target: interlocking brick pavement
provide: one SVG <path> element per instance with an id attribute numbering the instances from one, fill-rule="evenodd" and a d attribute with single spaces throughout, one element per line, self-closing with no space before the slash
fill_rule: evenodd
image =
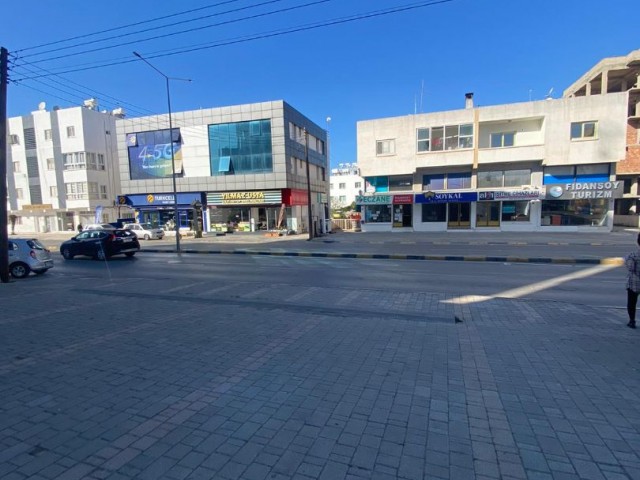
<path id="1" fill-rule="evenodd" d="M 460 305 L 447 295 L 313 287 L 290 294 L 275 283 L 253 291 L 242 284 L 203 281 L 185 285 L 162 279 L 95 286 L 71 279 L 71 284 L 42 283 L 37 296 L 26 282 L 14 282 L 0 287 L 0 478 L 89 479 L 268 479 L 318 478 L 481 479 L 640 478 L 640 427 L 638 333 L 625 328 L 625 312 L 562 303 L 503 299 L 479 299 Z"/>

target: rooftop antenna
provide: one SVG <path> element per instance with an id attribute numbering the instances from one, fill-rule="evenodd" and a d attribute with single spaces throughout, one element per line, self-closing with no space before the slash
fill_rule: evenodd
<path id="1" fill-rule="evenodd" d="M 423 113 L 423 101 L 424 83 L 424 79 L 422 79 L 421 87 L 420 100 L 420 113 Z"/>
<path id="2" fill-rule="evenodd" d="M 532 94 L 533 90 L 531 89 L 529 89 L 529 100 L 531 103 L 532 99 Z"/>
<path id="3" fill-rule="evenodd" d="M 414 115 L 417 114 L 417 94 L 414 94 Z"/>

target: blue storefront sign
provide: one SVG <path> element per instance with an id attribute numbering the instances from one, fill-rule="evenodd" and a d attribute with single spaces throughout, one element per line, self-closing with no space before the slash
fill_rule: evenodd
<path id="1" fill-rule="evenodd" d="M 442 203 L 455 203 L 474 202 L 478 201 L 478 192 L 457 192 L 453 193 L 441 192 L 438 193 L 434 192 L 425 192 L 425 193 L 415 195 L 415 204 Z"/>
<path id="2" fill-rule="evenodd" d="M 159 193 L 155 194 L 146 194 L 124 195 L 118 196 L 118 205 L 127 205 L 135 208 L 144 207 L 153 207 L 174 206 L 174 195 L 171 193 Z M 205 203 L 202 192 L 198 192 L 194 193 L 177 193 L 177 204 L 183 206 L 190 206 L 194 201 L 198 201 L 204 204 Z"/>

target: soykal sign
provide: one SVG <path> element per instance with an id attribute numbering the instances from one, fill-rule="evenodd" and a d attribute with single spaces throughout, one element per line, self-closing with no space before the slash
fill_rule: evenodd
<path id="1" fill-rule="evenodd" d="M 623 181 L 608 181 L 606 182 L 581 182 L 557 184 L 546 185 L 546 200 L 563 200 L 586 199 L 605 199 L 622 198 L 623 194 Z"/>

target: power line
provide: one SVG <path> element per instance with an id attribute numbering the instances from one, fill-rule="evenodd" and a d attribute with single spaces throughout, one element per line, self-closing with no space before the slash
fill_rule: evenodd
<path id="1" fill-rule="evenodd" d="M 76 36 L 52 42 L 37 45 L 16 50 L 12 53 L 17 53 L 49 46 L 89 37 L 119 30 L 161 20 L 191 13 L 224 5 L 225 4 L 236 2 L 240 0 L 229 0 L 218 3 L 180 12 L 133 23 L 111 28 L 96 32 Z"/>
<path id="2" fill-rule="evenodd" d="M 194 22 L 209 18 L 237 12 L 283 1 L 284 0 L 269 0 L 257 4 L 229 10 L 178 22 L 153 27 L 145 29 L 113 36 L 107 38 L 94 40 L 75 44 L 54 49 L 47 50 L 27 55 L 21 56 L 18 58 L 27 58 L 38 55 L 66 50 L 77 47 L 83 47 L 88 45 L 113 40 L 160 29 L 167 27 L 174 27 L 182 24 Z M 72 53 L 63 56 L 50 58 L 46 61 L 65 57 L 66 56 L 71 56 L 118 47 L 129 43 L 124 44 L 118 44 L 80 52 Z M 174 35 L 182 33 L 187 33 L 193 30 L 186 30 L 186 31 L 176 32 L 166 35 Z M 204 28 L 211 28 L 208 26 L 193 29 L 198 30 Z M 149 41 L 143 39 L 137 41 Z M 233 1 L 240 1 L 238 0 L 230 0 Z M 149 40 L 156 38 L 152 37 Z"/>
<path id="3" fill-rule="evenodd" d="M 225 25 L 236 23 L 247 20 L 255 19 L 307 7 L 329 2 L 334 0 L 316 0 L 311 2 L 304 4 L 272 11 L 220 22 L 207 25 L 179 31 L 126 42 L 119 43 L 102 47 L 85 50 L 77 52 L 60 55 L 39 60 L 32 60 L 32 64 L 45 62 L 106 50 L 128 45 L 131 45 L 188 33 Z M 282 1 L 283 0 L 268 0 L 268 1 L 238 10 L 252 8 Z"/>
<path id="4" fill-rule="evenodd" d="M 369 12 L 300 26 L 258 34 L 251 36 L 238 37 L 216 43 L 194 45 L 178 48 L 168 52 L 166 50 L 161 53 L 153 54 L 145 54 L 145 57 L 150 59 L 163 57 L 241 43 L 316 29 L 328 26 L 338 25 L 371 18 L 379 17 L 401 12 L 453 2 L 455 0 L 430 0 L 388 9 Z M 84 67 L 76 66 L 66 70 L 56 72 L 56 74 L 64 74 L 101 68 L 124 64 L 134 62 L 139 60 L 131 58 L 132 59 L 116 59 L 95 65 Z M 28 80 L 42 77 L 47 75 L 40 75 L 36 76 L 19 78 L 19 80 Z"/>

